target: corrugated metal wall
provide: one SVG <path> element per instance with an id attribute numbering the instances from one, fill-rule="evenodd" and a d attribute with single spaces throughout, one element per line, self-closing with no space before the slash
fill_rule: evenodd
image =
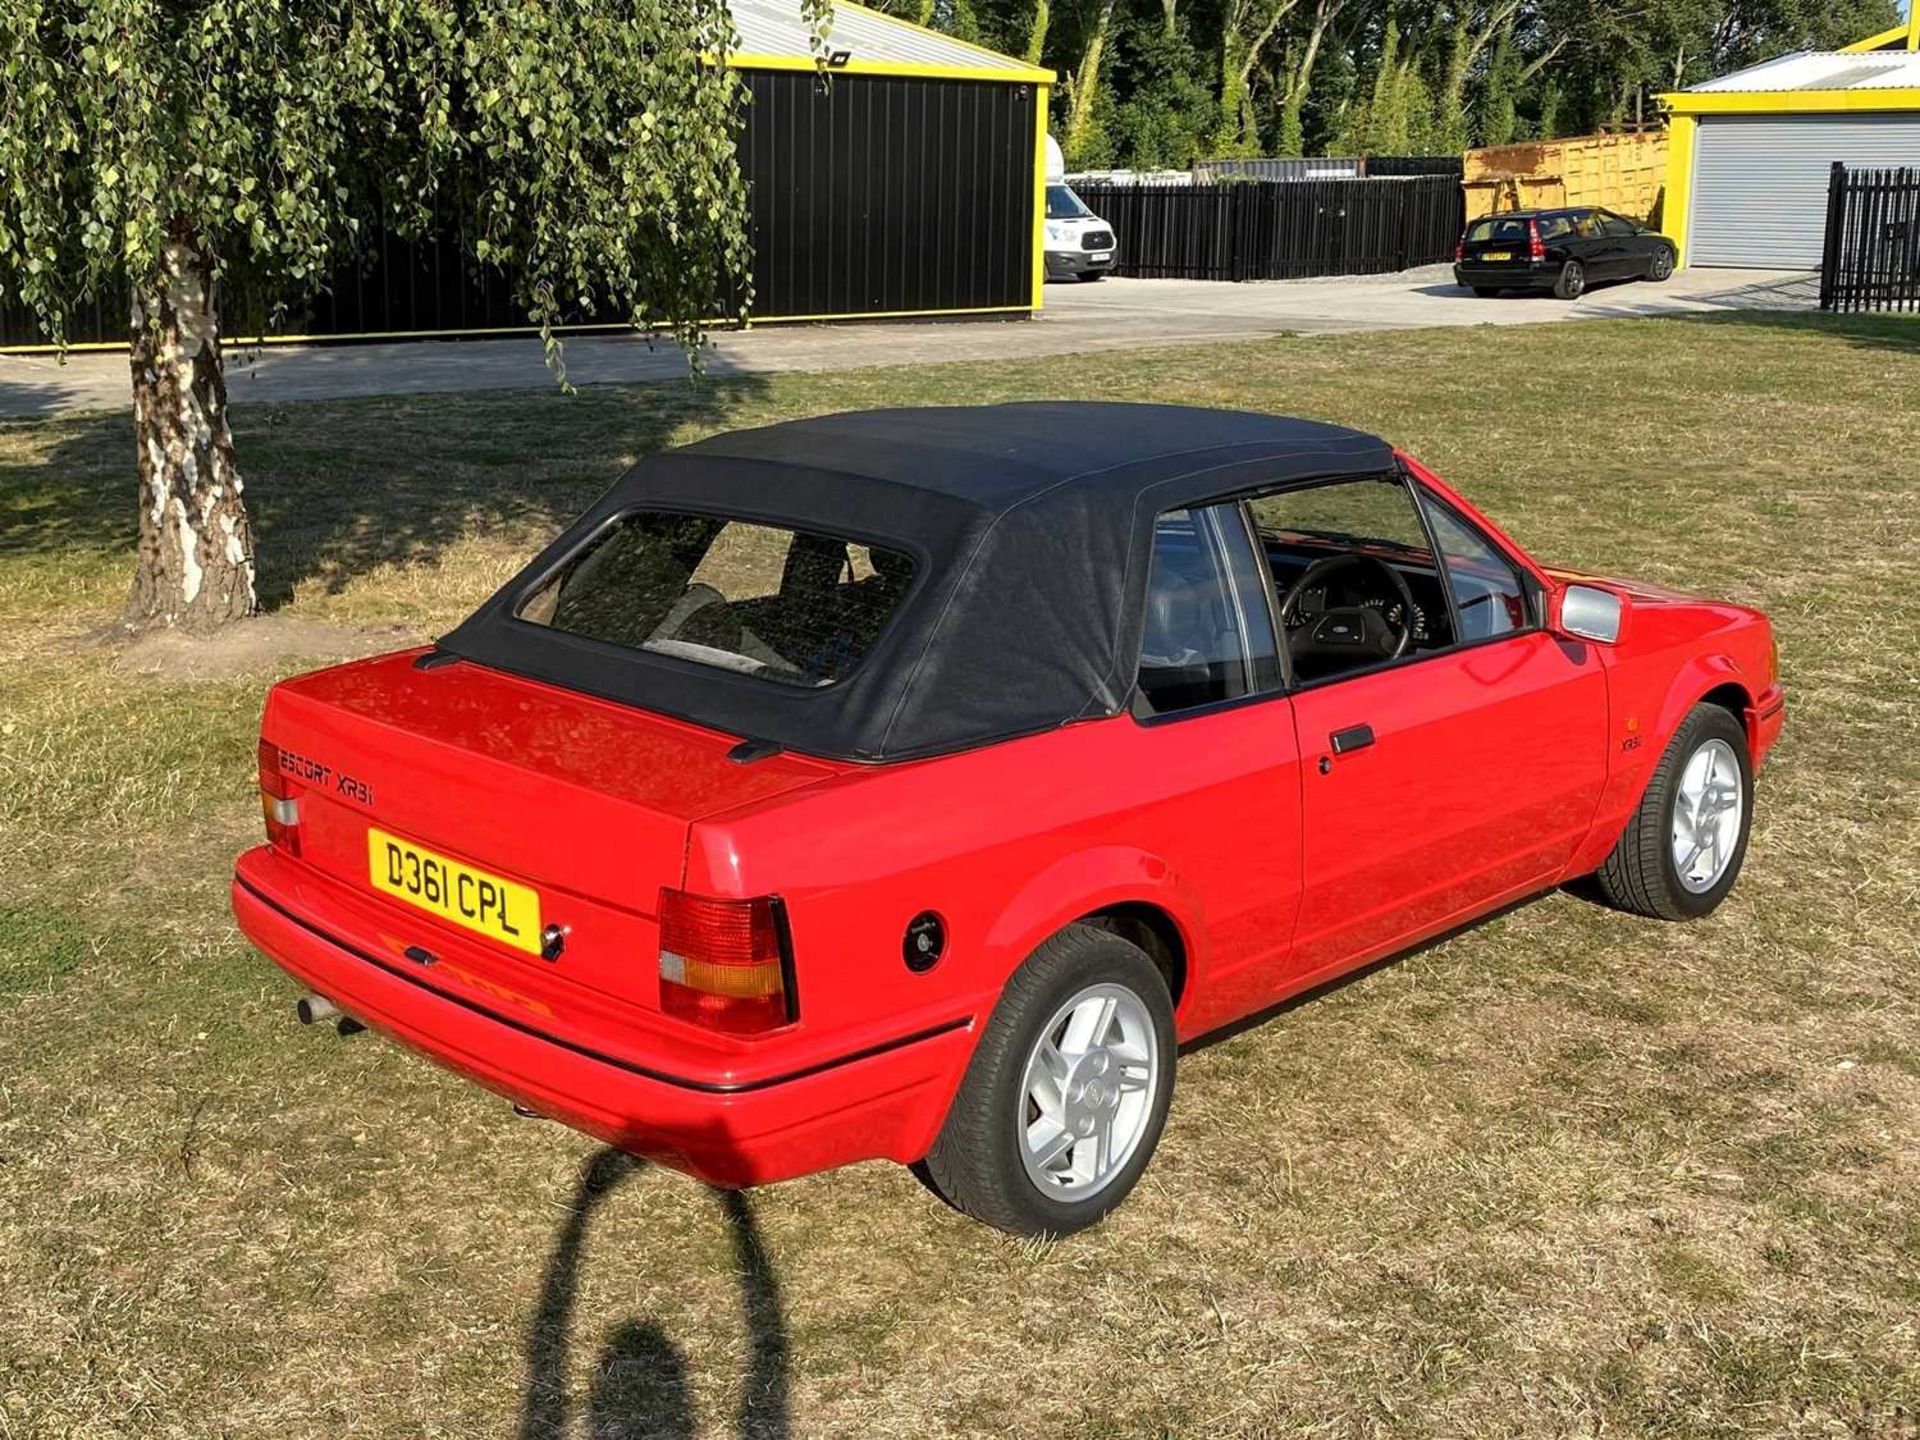
<path id="1" fill-rule="evenodd" d="M 1920 113 L 1855 112 L 1793 116 L 1708 115 L 1699 119 L 1693 172 L 1688 258 L 1690 265 L 1813 269 L 1821 264 L 1831 166 L 1836 161 L 1862 166 L 1920 165 Z"/>
<path id="2" fill-rule="evenodd" d="M 751 187 L 756 318 L 1024 307 L 1031 303 L 1036 93 L 1028 84 L 842 74 L 825 86 L 809 71 L 749 71 L 744 74 L 752 98 L 740 154 Z"/>

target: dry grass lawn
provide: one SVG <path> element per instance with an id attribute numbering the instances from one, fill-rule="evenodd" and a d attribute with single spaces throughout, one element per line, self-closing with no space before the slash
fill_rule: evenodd
<path id="1" fill-rule="evenodd" d="M 299 405 L 239 412 L 272 620 L 228 652 L 103 647 L 130 565 L 131 443 L 123 417 L 0 426 L 0 1437 L 1231 1435 L 1915 1435 L 1920 1405 L 1920 323 L 1748 318 L 1439 331 L 737 383 Z M 252 744 L 262 690 L 277 673 L 449 624 L 640 453 L 720 427 L 836 408 L 1045 395 L 1169 399 L 1296 412 L 1380 430 L 1454 478 L 1542 556 L 1762 603 L 1777 618 L 1790 697 L 1788 733 L 1760 786 L 1752 856 L 1737 893 L 1709 923 L 1663 927 L 1555 893 L 1189 1056 L 1164 1145 L 1142 1188 L 1104 1228 L 1060 1245 L 1018 1245 L 946 1211 L 901 1170 L 876 1164 L 733 1197 L 596 1150 L 367 1035 L 344 1043 L 292 1024 L 293 986 L 238 938 L 224 903 L 229 859 L 256 834 Z"/>

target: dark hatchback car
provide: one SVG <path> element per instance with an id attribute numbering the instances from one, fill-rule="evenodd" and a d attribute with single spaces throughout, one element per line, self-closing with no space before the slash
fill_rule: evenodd
<path id="1" fill-rule="evenodd" d="M 1583 207 L 1514 212 L 1485 217 L 1469 225 L 1455 251 L 1455 281 L 1484 297 L 1509 289 L 1549 290 L 1561 299 L 1577 299 L 1593 282 L 1634 278 L 1664 281 L 1672 274 L 1677 260 L 1674 244 L 1658 232 L 1602 208 Z"/>

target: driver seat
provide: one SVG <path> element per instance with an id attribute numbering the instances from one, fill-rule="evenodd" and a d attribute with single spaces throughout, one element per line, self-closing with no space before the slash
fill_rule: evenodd
<path id="1" fill-rule="evenodd" d="M 1244 672 L 1237 660 L 1218 658 L 1237 656 L 1241 648 L 1215 584 L 1201 583 L 1179 575 L 1161 572 L 1154 575 L 1149 589 L 1140 658 L 1139 682 L 1142 693 L 1155 710 L 1187 707 L 1240 696 L 1246 692 Z"/>

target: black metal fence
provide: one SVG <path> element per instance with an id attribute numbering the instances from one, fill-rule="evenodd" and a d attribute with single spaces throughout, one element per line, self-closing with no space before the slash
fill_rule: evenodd
<path id="1" fill-rule="evenodd" d="M 1832 165 L 1818 304 L 1823 310 L 1844 311 L 1920 311 L 1920 168 L 1852 169 L 1837 161 Z"/>
<path id="2" fill-rule="evenodd" d="M 1217 185 L 1153 186 L 1095 185 L 1075 188 L 1090 208 L 1111 223 L 1117 238 L 1117 273 L 1144 278 L 1183 278 L 1236 281 L 1382 273 L 1450 259 L 1464 224 L 1464 199 L 1458 180 L 1444 176 L 1225 183 Z"/>

